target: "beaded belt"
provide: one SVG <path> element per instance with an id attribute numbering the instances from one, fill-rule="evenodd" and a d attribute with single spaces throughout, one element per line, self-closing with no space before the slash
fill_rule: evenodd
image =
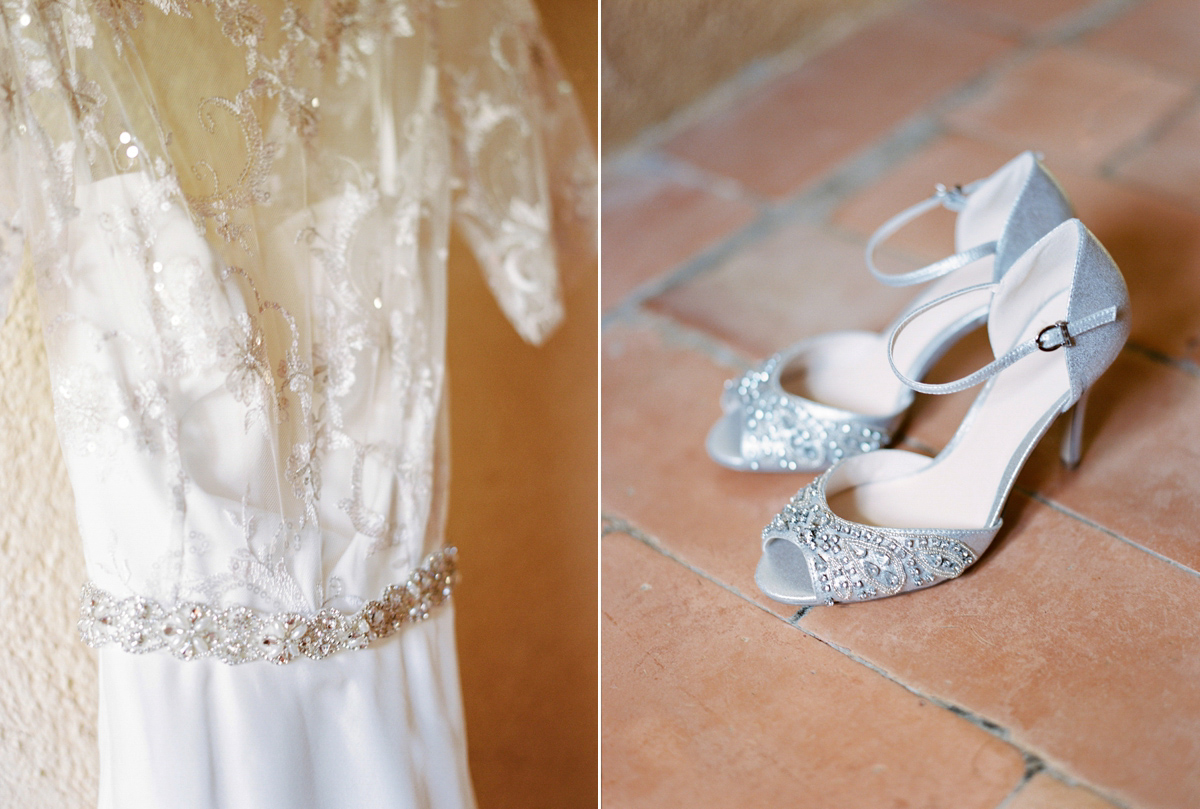
<path id="1" fill-rule="evenodd" d="M 185 601 L 168 607 L 144 597 L 118 598 L 88 582 L 83 587 L 78 627 L 83 642 L 94 648 L 117 642 L 126 652 L 143 653 L 164 650 L 181 660 L 215 657 L 230 665 L 262 660 L 282 665 L 303 657 L 318 660 L 344 650 L 365 648 L 375 641 L 390 636 L 407 624 L 425 620 L 433 609 L 448 599 L 457 580 L 455 548 L 450 547 L 429 555 L 404 584 L 389 585 L 378 600 L 371 600 L 353 614 L 327 608 L 314 613 L 270 613 L 239 606 L 220 608 Z"/>

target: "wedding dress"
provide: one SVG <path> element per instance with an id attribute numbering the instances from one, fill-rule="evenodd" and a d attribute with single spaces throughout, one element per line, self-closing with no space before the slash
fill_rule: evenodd
<path id="1" fill-rule="evenodd" d="M 442 547 L 445 478 L 444 363 L 446 244 L 451 223 L 471 242 L 500 305 L 524 339 L 539 343 L 561 318 L 555 251 L 595 249 L 595 162 L 570 88 L 559 73 L 528 0 L 0 0 L 0 317 L 16 270 L 29 260 L 36 276 L 59 435 L 74 491 L 89 580 L 83 590 L 79 632 L 99 652 L 101 808 L 470 807 L 473 803 L 466 765 L 450 596 L 455 580 L 455 551 Z"/>

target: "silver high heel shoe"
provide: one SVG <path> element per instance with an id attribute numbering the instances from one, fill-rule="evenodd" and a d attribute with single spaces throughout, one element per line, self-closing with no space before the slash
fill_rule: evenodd
<path id="1" fill-rule="evenodd" d="M 981 556 L 1000 529 L 1002 510 L 1021 467 L 1058 414 L 1072 412 L 1064 438 L 1062 458 L 1070 467 L 1078 464 L 1087 391 L 1117 356 L 1129 333 L 1129 302 L 1124 280 L 1108 253 L 1077 219 L 1059 225 L 1015 262 L 1000 281 L 957 290 L 913 309 L 896 325 L 888 341 L 889 357 L 904 331 L 957 298 L 988 302 L 988 334 L 996 359 L 975 373 L 950 384 L 925 384 L 909 378 L 893 363 L 897 379 L 915 391 L 950 394 L 987 381 L 951 442 L 934 459 L 902 450 L 883 450 L 846 459 L 801 490 L 763 532 L 763 554 L 756 572 L 756 583 L 768 597 L 788 604 L 805 605 L 871 600 L 931 586 L 958 576 Z"/>
<path id="2" fill-rule="evenodd" d="M 706 444 L 710 458 L 727 467 L 747 471 L 820 471 L 838 460 L 889 445 L 913 400 L 912 391 L 897 381 L 888 368 L 885 334 L 843 330 L 806 339 L 777 354 L 738 379 L 727 381 L 721 401 L 724 414 L 710 431 Z M 934 195 L 891 218 L 868 240 L 866 260 L 874 277 L 891 286 L 907 286 L 939 279 L 909 307 L 908 312 L 933 299 L 976 284 L 999 280 L 1022 253 L 1057 225 L 1074 215 L 1065 195 L 1034 153 L 1024 152 L 987 178 L 951 190 L 940 186 Z M 960 252 L 918 270 L 887 276 L 875 266 L 874 253 L 880 244 L 912 220 L 940 206 L 957 212 L 955 242 Z M 951 345 L 982 322 L 987 308 L 973 299 L 942 307 L 919 325 L 919 332 L 896 357 L 901 369 L 920 380 Z"/>

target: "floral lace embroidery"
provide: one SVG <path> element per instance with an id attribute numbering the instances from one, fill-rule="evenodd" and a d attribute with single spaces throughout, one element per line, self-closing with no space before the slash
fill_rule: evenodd
<path id="1" fill-rule="evenodd" d="M 72 473 L 92 485 L 84 545 L 106 589 L 220 603 L 235 600 L 300 613 L 336 594 L 349 603 L 377 590 L 338 565 L 338 554 L 385 555 L 370 571 L 407 570 L 428 547 L 427 524 L 435 502 L 434 435 L 442 401 L 445 244 L 449 218 L 456 214 L 484 259 L 491 285 L 524 337 L 541 340 L 561 315 L 550 240 L 552 210 L 538 132 L 543 114 L 529 72 L 554 72 L 524 0 L 464 4 L 437 0 L 287 0 L 275 5 L 236 0 L 0 0 L 0 179 L 23 186 L 0 204 L 0 288 L 27 242 L 34 261 L 51 359 L 58 428 Z M 163 76 L 162 33 L 188 24 L 215 35 L 205 46 L 238 68 L 221 76 L 239 82 L 214 94 L 202 76 Z M 554 189 L 572 202 L 553 217 L 586 216 L 595 164 L 583 143 L 570 157 L 579 189 Z M 483 37 L 444 56 L 437 41 L 457 14 Z M 110 485 L 127 475 L 149 508 L 130 508 L 126 523 L 105 509 L 127 496 Z M 323 125 L 344 126 L 343 118 L 364 124 L 341 144 L 322 141 Z M 452 163 L 453 142 L 465 145 L 466 161 Z M 240 435 L 219 433 L 233 413 Z"/>
<path id="2" fill-rule="evenodd" d="M 139 26 L 144 18 L 142 0 L 92 0 L 92 4 L 98 16 L 110 26 L 115 34 L 113 41 L 118 53 L 122 53 L 122 48 L 128 39 L 131 31 Z"/>
<path id="3" fill-rule="evenodd" d="M 245 405 L 247 410 L 245 428 L 248 433 L 256 418 L 272 423 L 278 419 L 273 414 L 284 412 L 267 357 L 265 339 L 255 317 L 245 313 L 238 313 L 234 322 L 222 335 L 218 350 L 223 361 L 223 369 L 226 373 L 226 387 L 237 401 Z"/>
<path id="4" fill-rule="evenodd" d="M 56 423 L 64 450 L 69 453 L 88 455 L 113 448 L 122 442 L 122 430 L 130 426 L 129 417 L 121 414 L 128 410 L 122 391 L 115 381 L 104 377 L 92 366 L 78 365 L 64 371 L 53 389 Z"/>
<path id="5" fill-rule="evenodd" d="M 385 38 L 409 37 L 415 34 L 407 4 L 403 2 L 380 2 L 376 0 L 327 0 L 325 7 L 325 20 L 323 38 L 316 57 L 321 64 L 336 62 L 337 84 L 343 84 L 352 76 L 365 79 L 366 73 L 363 59 L 375 53 Z"/>
<path id="6" fill-rule="evenodd" d="M 299 545 L 299 539 L 288 521 L 281 521 L 264 545 L 258 529 L 258 520 L 250 511 L 247 498 L 243 497 L 241 512 L 226 511 L 227 519 L 241 530 L 244 547 L 238 549 L 230 561 L 230 575 L 237 584 L 267 599 L 278 607 L 285 609 L 302 610 L 306 604 L 304 594 L 288 567 L 288 545 Z M 217 575 L 217 581 L 226 577 Z"/>
<path id="7" fill-rule="evenodd" d="M 254 111 L 257 92 L 250 89 L 240 92 L 234 101 L 218 97 L 208 98 L 201 102 L 199 112 L 202 125 L 210 134 L 216 131 L 216 123 L 212 113 L 220 109 L 234 117 L 239 123 L 245 143 L 247 162 L 234 185 L 223 187 L 217 172 L 208 161 L 199 161 L 192 169 L 198 177 L 205 176 L 211 181 L 212 192 L 202 196 L 188 196 L 188 204 L 196 215 L 214 222 L 218 233 L 228 242 L 239 244 L 247 253 L 251 252 L 245 236 L 250 232 L 250 225 L 234 223 L 233 212 L 256 205 L 268 203 L 270 195 L 266 188 L 268 174 L 277 148 L 275 144 L 266 142 Z"/>
<path id="8" fill-rule="evenodd" d="M 293 495 L 304 504 L 304 520 L 318 522 L 316 506 L 320 496 L 321 485 L 320 470 L 320 462 L 316 444 L 312 442 L 294 444 L 288 460 L 285 474 L 287 480 L 292 486 Z"/>

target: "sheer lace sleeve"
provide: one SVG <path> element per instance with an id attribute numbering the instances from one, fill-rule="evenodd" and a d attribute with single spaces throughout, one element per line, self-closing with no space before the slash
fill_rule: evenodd
<path id="1" fill-rule="evenodd" d="M 452 215 L 476 249 L 500 304 L 526 340 L 542 341 L 562 316 L 557 245 L 594 245 L 595 166 L 571 89 L 562 79 L 526 0 L 0 0 L 0 312 L 16 270 L 27 255 L 36 285 L 59 442 L 70 480 L 88 577 L 80 596 L 80 636 L 100 651 L 101 807 L 171 806 L 180 809 L 425 805 L 470 807 L 449 598 L 456 582 L 456 551 L 445 546 L 440 516 L 446 483 L 441 473 L 447 235 Z"/>
<path id="2" fill-rule="evenodd" d="M 454 220 L 473 248 L 499 304 L 522 337 L 532 343 L 541 343 L 562 319 L 558 258 L 585 259 L 595 252 L 595 160 L 574 93 L 562 74 L 529 0 L 449 0 L 438 8 L 444 78 L 443 93 L 454 153 Z"/>

